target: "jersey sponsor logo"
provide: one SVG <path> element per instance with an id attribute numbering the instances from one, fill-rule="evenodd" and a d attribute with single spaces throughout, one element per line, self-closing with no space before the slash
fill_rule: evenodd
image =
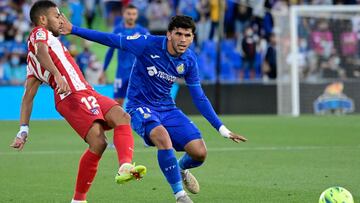
<path id="1" fill-rule="evenodd" d="M 179 74 L 183 74 L 185 69 L 184 68 L 184 64 L 181 64 L 177 66 L 176 69 L 178 73 Z"/>
<path id="2" fill-rule="evenodd" d="M 152 59 L 159 58 L 161 57 L 157 55 L 150 55 L 150 56 Z"/>
<path id="3" fill-rule="evenodd" d="M 154 76 L 158 77 L 162 79 L 164 79 L 171 82 L 175 82 L 176 78 L 177 80 L 176 76 L 173 76 L 161 71 L 158 71 L 155 66 L 149 66 L 151 67 L 147 67 L 148 72 L 149 76 L 153 77 Z"/>
<path id="4" fill-rule="evenodd" d="M 157 70 L 155 66 L 149 66 L 151 67 L 147 67 L 148 72 L 149 76 L 153 76 L 157 74 Z"/>
<path id="5" fill-rule="evenodd" d="M 132 36 L 127 36 L 126 39 L 129 40 L 133 40 L 137 39 L 142 35 L 134 35 Z"/>
<path id="6" fill-rule="evenodd" d="M 38 40 L 46 40 L 46 35 L 45 31 L 41 30 L 37 31 L 36 34 L 35 39 Z"/>

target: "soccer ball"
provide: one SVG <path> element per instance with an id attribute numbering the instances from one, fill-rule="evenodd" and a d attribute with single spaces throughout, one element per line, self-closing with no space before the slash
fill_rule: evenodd
<path id="1" fill-rule="evenodd" d="M 319 199 L 319 203 L 354 203 L 353 197 L 352 196 L 350 192 L 344 188 L 340 187 L 331 187 L 327 189 L 321 194 L 321 195 Z"/>

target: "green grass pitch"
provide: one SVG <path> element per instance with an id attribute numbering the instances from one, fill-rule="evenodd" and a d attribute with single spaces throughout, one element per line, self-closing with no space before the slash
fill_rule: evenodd
<path id="1" fill-rule="evenodd" d="M 246 143 L 236 144 L 219 136 L 213 128 L 202 117 L 191 117 L 202 132 L 208 148 L 208 156 L 204 165 L 192 171 L 199 181 L 201 188 L 200 194 L 190 195 L 194 202 L 214 203 L 253 202 L 279 203 L 283 202 L 312 203 L 317 202 L 321 192 L 331 186 L 341 186 L 347 188 L 353 195 L 356 203 L 360 201 L 360 116 L 338 116 L 330 117 L 304 116 L 297 118 L 270 116 L 223 116 L 222 118 L 229 128 L 244 135 L 250 140 Z M 18 123 L 14 121 L 0 121 L 0 202 L 32 202 L 36 203 L 71 202 L 79 157 L 87 146 L 64 121 L 31 121 L 30 138 L 22 153 L 14 151 L 9 146 L 18 129 Z M 117 169 L 116 155 L 114 149 L 107 149 L 101 161 L 97 176 L 88 195 L 88 203 L 135 202 L 175 202 L 173 195 L 158 167 L 155 148 L 144 148 L 140 138 L 135 134 L 135 148 L 134 161 L 138 164 L 145 164 L 148 169 L 148 174 L 143 180 L 130 183 L 122 186 L 114 184 L 114 175 Z M 113 136 L 108 133 L 109 141 Z"/>

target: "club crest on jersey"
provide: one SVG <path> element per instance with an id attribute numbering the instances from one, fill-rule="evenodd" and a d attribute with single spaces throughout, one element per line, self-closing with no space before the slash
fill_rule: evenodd
<path id="1" fill-rule="evenodd" d="M 178 73 L 179 74 L 183 74 L 184 72 L 184 64 L 181 64 L 177 66 L 176 69 Z"/>
<path id="2" fill-rule="evenodd" d="M 98 108 L 99 107 L 95 107 L 95 108 L 90 109 L 91 113 L 95 115 L 98 115 L 100 112 Z"/>
<path id="3" fill-rule="evenodd" d="M 36 34 L 35 39 L 38 40 L 46 40 L 46 35 L 45 31 L 41 30 L 37 31 Z"/>

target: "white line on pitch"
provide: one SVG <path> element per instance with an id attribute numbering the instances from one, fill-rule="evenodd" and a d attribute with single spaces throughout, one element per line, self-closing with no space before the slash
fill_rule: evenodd
<path id="1" fill-rule="evenodd" d="M 296 151 L 317 150 L 336 150 L 343 149 L 345 150 L 360 149 L 360 146 L 329 146 L 331 147 L 323 146 L 286 146 L 284 147 L 235 147 L 213 148 L 208 148 L 209 153 L 210 152 L 235 151 Z M 77 150 L 59 151 L 50 150 L 48 151 L 33 151 L 11 152 L 0 152 L 0 156 L 3 155 L 37 155 L 58 154 L 80 154 L 84 152 L 82 151 Z M 147 148 L 145 149 L 139 149 L 135 150 L 135 153 L 145 153 L 157 150 L 154 148 Z M 110 149 L 108 150 L 112 150 L 114 149 Z"/>

